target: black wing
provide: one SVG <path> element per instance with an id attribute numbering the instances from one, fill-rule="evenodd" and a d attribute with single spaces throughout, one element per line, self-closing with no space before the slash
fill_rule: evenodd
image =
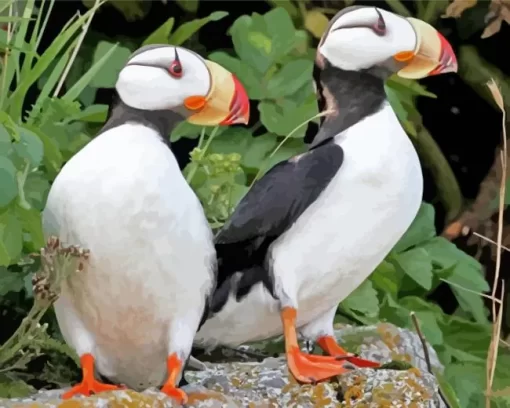
<path id="1" fill-rule="evenodd" d="M 276 238 L 285 232 L 316 199 L 329 183 L 342 165 L 344 153 L 341 147 L 333 143 L 328 143 L 276 165 L 259 180 L 255 184 L 241 201 L 228 221 L 220 231 L 215 240 L 218 262 L 218 288 L 234 273 L 242 271 L 241 286 L 247 286 L 260 272 L 264 265 L 267 249 Z M 259 276 L 258 281 L 264 279 Z"/>

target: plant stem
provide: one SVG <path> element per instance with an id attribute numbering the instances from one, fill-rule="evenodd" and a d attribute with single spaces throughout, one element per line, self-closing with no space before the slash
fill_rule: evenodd
<path id="1" fill-rule="evenodd" d="M 32 322 L 35 318 L 40 310 L 39 306 L 35 302 L 30 311 L 26 317 L 22 321 L 22 322 L 18 328 L 7 341 L 3 343 L 0 347 L 0 368 L 11 359 L 15 356 L 18 351 L 23 348 L 24 342 L 20 340 L 25 336 L 32 324 Z"/>
<path id="2" fill-rule="evenodd" d="M 299 125 L 290 132 L 280 143 L 273 151 L 268 157 L 265 162 L 259 169 L 256 175 L 253 179 L 251 183 L 249 187 L 250 190 L 253 185 L 260 177 L 264 168 L 270 160 L 283 145 L 294 133 L 302 127 L 315 119 L 325 115 L 330 112 L 325 111 L 319 113 L 308 119 Z"/>
<path id="3" fill-rule="evenodd" d="M 88 19 L 85 24 L 82 28 L 82 33 L 81 33 L 77 44 L 73 51 L 73 52 L 68 62 L 53 94 L 53 97 L 57 97 L 61 90 L 64 84 L 65 80 L 69 73 L 72 65 L 77 56 L 79 49 L 80 49 L 86 34 L 87 33 L 92 20 L 99 6 L 100 0 L 96 0 L 92 11 Z"/>
<path id="4" fill-rule="evenodd" d="M 10 52 L 10 48 L 7 47 L 4 54 L 3 58 L 2 75 L 1 83 L 2 83 L 0 95 L 0 110 L 2 110 L 3 104 L 6 96 L 8 92 L 8 88 L 11 84 L 7 84 L 7 78 L 8 64 Z M 12 36 L 12 23 L 8 21 L 7 32 L 7 46 L 9 46 L 11 42 Z M 12 17 L 13 9 L 13 2 L 11 2 L 9 6 L 9 17 Z"/>
<path id="5" fill-rule="evenodd" d="M 199 161 L 203 159 L 210 145 L 210 144 L 216 135 L 219 128 L 217 125 L 212 131 L 210 136 L 201 152 L 199 159 Z M 193 178 L 198 168 L 198 165 L 195 165 L 191 170 L 188 175 L 186 179 L 188 183 L 189 184 Z M 199 145 L 200 147 L 204 139 L 205 133 L 205 128 L 204 128 L 199 141 Z"/>

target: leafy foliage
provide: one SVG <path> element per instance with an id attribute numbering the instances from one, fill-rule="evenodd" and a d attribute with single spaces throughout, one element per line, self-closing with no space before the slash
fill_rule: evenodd
<path id="1" fill-rule="evenodd" d="M 113 88 L 117 74 L 131 53 L 142 44 L 187 44 L 203 26 L 224 18 L 227 12 L 217 11 L 204 18 L 191 20 L 176 27 L 172 16 L 146 38 L 129 38 L 117 43 L 96 33 L 88 33 L 82 44 L 79 38 L 87 22 L 102 3 L 86 1 L 91 8 L 86 14 L 72 19 L 40 56 L 39 43 L 55 0 L 43 0 L 38 11 L 34 0 L 28 0 L 21 17 L 1 16 L 0 23 L 9 23 L 15 30 L 0 31 L 0 79 L 4 85 L 0 93 L 0 282 L 0 304 L 27 311 L 26 299 L 33 300 L 31 277 L 40 267 L 39 260 L 30 255 L 45 245 L 40 216 L 51 184 L 65 162 L 88 142 L 106 118 L 107 106 L 94 103 L 98 88 Z M 221 226 L 256 179 L 277 163 L 305 150 L 303 139 L 307 122 L 316 120 L 318 111 L 311 79 L 315 50 L 310 39 L 321 36 L 332 10 L 304 6 L 305 2 L 287 1 L 270 1 L 278 6 L 263 15 L 255 13 L 239 17 L 229 30 L 233 48 L 214 51 L 208 57 L 236 74 L 245 87 L 259 114 L 259 120 L 251 129 L 238 127 L 202 128 L 182 122 L 169 136 L 174 143 L 182 138 L 199 139 L 183 173 L 201 201 L 213 229 Z M 487 353 L 492 335 L 481 294 L 489 289 L 480 263 L 437 235 L 434 224 L 434 207 L 424 202 L 413 224 L 368 280 L 363 283 L 340 305 L 337 320 L 368 324 L 383 320 L 412 329 L 410 312 L 414 311 L 419 319 L 426 339 L 433 345 L 446 369 L 444 373 L 436 373 L 439 383 L 451 406 L 478 407 L 482 405 Z M 27 378 L 26 363 L 43 352 L 60 354 L 42 374 L 48 383 L 61 384 L 66 375 L 73 375 L 66 367 L 74 356 L 51 329 L 55 322 L 49 317 L 49 328 L 36 326 L 48 304 L 29 315 L 22 325 L 21 336 L 0 346 L 0 375 L 6 367 L 15 367 L 0 382 L 9 381 L 12 386 L 0 390 L 0 395 L 21 395 L 31 390 L 20 378 Z M 417 97 L 436 97 L 415 81 L 391 78 L 386 85 L 387 96 L 404 128 L 415 145 L 424 164 L 435 168 L 441 201 L 445 202 L 452 218 L 461 210 L 462 197 L 448 163 L 422 124 L 414 102 Z M 448 283 L 460 306 L 452 315 L 446 314 L 427 298 L 442 282 Z M 510 378 L 510 353 L 501 350 L 493 389 L 502 390 Z M 144 3 L 112 1 L 129 19 L 143 18 L 146 11 Z M 440 2 L 428 1 L 418 5 L 419 18 L 432 21 L 441 14 Z M 7 348 L 32 350 L 15 361 L 1 357 Z M 177 2 L 189 13 L 196 13 L 200 2 L 187 0 Z M 27 108 L 28 92 L 35 85 L 38 89 L 36 101 Z M 390 4 L 401 14 L 411 14 L 397 0 Z M 494 397 L 495 406 L 504 406 L 504 397 Z M 30 341 L 23 325 L 30 325 Z M 30 19 L 35 22 L 33 31 L 28 30 Z M 80 44 L 79 53 L 73 51 Z"/>

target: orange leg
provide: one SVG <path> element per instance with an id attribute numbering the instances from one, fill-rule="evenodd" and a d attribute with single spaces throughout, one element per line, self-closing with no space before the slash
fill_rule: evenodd
<path id="1" fill-rule="evenodd" d="M 177 378 L 180 372 L 182 367 L 182 363 L 175 352 L 168 357 L 167 362 L 168 379 L 162 387 L 161 391 L 170 397 L 174 399 L 180 404 L 185 404 L 188 398 L 184 391 L 176 387 Z"/>
<path id="2" fill-rule="evenodd" d="M 335 337 L 331 336 L 324 336 L 317 339 L 318 345 L 327 353 L 331 356 L 344 359 L 350 363 L 355 365 L 359 367 L 368 367 L 373 368 L 380 367 L 380 364 L 376 362 L 360 358 L 351 353 L 349 353 L 338 344 Z"/>
<path id="3" fill-rule="evenodd" d="M 82 382 L 76 385 L 69 391 L 62 395 L 62 399 L 68 399 L 80 394 L 87 396 L 107 391 L 111 391 L 125 389 L 125 386 L 120 386 L 105 384 L 98 381 L 94 378 L 94 357 L 90 354 L 85 354 L 80 357 L 80 362 L 82 369 Z"/>
<path id="4" fill-rule="evenodd" d="M 286 354 L 289 370 L 296 380 L 303 383 L 310 383 L 317 382 L 351 371 L 344 367 L 344 362 L 340 361 L 335 357 L 321 356 L 306 354 L 301 351 L 298 344 L 295 324 L 297 313 L 296 309 L 288 307 L 282 308 L 281 315 L 284 332 Z"/>

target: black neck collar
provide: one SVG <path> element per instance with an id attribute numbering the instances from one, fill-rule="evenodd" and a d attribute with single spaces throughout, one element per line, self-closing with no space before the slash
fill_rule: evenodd
<path id="1" fill-rule="evenodd" d="M 348 71 L 337 68 L 326 61 L 323 69 L 315 63 L 313 75 L 316 84 L 319 103 L 319 112 L 328 109 L 334 111 L 320 118 L 320 128 L 317 134 L 310 140 L 304 141 L 311 144 L 311 148 L 317 147 L 366 117 L 375 113 L 381 109 L 386 99 L 384 87 L 384 80 L 379 73 L 374 70 Z"/>
<path id="2" fill-rule="evenodd" d="M 141 124 L 151 128 L 158 132 L 165 143 L 169 145 L 169 137 L 171 132 L 184 118 L 177 113 L 170 110 L 160 110 L 150 111 L 133 108 L 123 103 L 117 93 L 109 110 L 107 120 L 100 132 L 101 133 L 129 122 L 133 122 Z"/>

